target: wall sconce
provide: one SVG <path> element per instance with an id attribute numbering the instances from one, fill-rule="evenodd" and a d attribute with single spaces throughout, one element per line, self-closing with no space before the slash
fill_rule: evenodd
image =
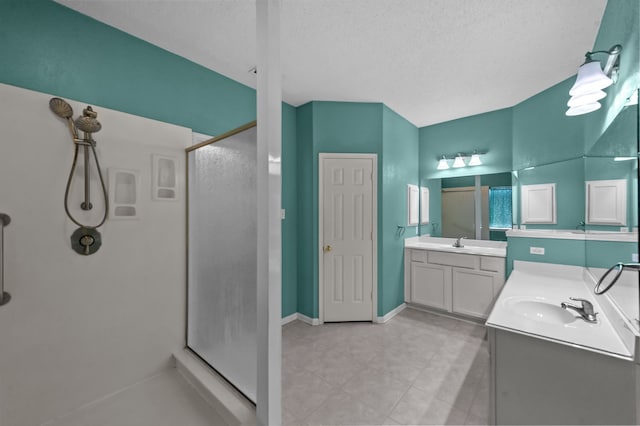
<path id="1" fill-rule="evenodd" d="M 470 160 L 468 164 L 469 166 L 473 166 L 482 165 L 482 163 L 480 159 L 480 155 L 476 152 L 475 151 L 472 155 Z"/>
<path id="2" fill-rule="evenodd" d="M 458 154 L 455 158 L 455 159 L 452 166 L 454 168 L 458 168 L 465 167 L 466 165 L 463 158 L 461 154 Z"/>
<path id="3" fill-rule="evenodd" d="M 615 45 L 607 51 L 601 51 L 587 52 L 585 55 L 585 62 L 580 67 L 578 71 L 576 80 L 569 92 L 571 97 L 567 104 L 570 108 L 564 113 L 568 116 L 574 116 L 588 113 L 597 110 L 601 107 L 599 100 L 606 97 L 606 93 L 602 90 L 614 83 L 612 75 L 619 67 L 619 56 L 622 48 L 621 45 Z M 599 61 L 592 59 L 592 55 L 605 53 L 608 56 L 603 70 Z"/>
<path id="4" fill-rule="evenodd" d="M 437 168 L 439 170 L 444 170 L 449 169 L 449 166 L 448 161 L 445 156 L 441 156 L 443 157 L 439 160 Z"/>
<path id="5" fill-rule="evenodd" d="M 438 161 L 437 170 L 445 170 L 451 167 L 456 168 L 461 168 L 467 166 L 477 166 L 483 164 L 479 156 L 486 154 L 486 152 L 482 152 L 474 151 L 473 154 L 458 153 L 454 155 L 443 155 Z M 449 162 L 450 160 L 454 160 L 452 165 L 450 167 Z M 466 159 L 470 159 L 468 163 L 466 163 Z"/>

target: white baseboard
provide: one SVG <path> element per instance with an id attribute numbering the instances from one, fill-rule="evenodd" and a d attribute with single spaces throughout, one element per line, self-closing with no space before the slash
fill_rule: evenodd
<path id="1" fill-rule="evenodd" d="M 299 313 L 295 313 L 282 318 L 282 324 L 283 326 L 293 321 L 298 320 L 310 325 L 319 325 L 320 323 L 319 318 L 311 318 L 303 314 Z M 403 303 L 385 315 L 381 317 L 379 316 L 374 319 L 373 323 L 386 323 L 407 307 L 407 303 Z"/>
<path id="2" fill-rule="evenodd" d="M 292 314 L 287 316 L 283 318 L 282 319 L 282 324 L 283 326 L 298 319 L 298 313 L 294 313 Z"/>
<path id="3" fill-rule="evenodd" d="M 389 312 L 383 316 L 382 317 L 378 316 L 375 321 L 377 323 L 385 323 L 391 319 L 406 308 L 408 304 L 404 303 L 403 303 L 397 307 Z"/>
<path id="4" fill-rule="evenodd" d="M 319 325 L 320 323 L 318 318 L 311 318 L 307 316 L 300 313 L 297 313 L 297 319 L 307 324 L 312 325 Z"/>
<path id="5" fill-rule="evenodd" d="M 283 326 L 293 321 L 298 320 L 310 325 L 320 325 L 319 319 L 317 318 L 311 318 L 307 316 L 300 313 L 295 313 L 290 315 L 283 318 L 282 319 L 282 324 Z"/>

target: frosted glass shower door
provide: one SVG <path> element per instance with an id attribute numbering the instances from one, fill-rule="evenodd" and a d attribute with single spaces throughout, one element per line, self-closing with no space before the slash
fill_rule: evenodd
<path id="1" fill-rule="evenodd" d="M 256 171 L 256 126 L 227 138 L 188 153 L 189 221 L 188 240 L 188 294 L 187 345 L 250 399 L 255 402 L 257 361 L 256 322 L 256 297 L 257 245 L 256 232 L 257 210 Z"/>

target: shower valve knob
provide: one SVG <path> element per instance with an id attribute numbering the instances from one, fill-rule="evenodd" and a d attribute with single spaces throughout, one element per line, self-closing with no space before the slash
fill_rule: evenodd
<path id="1" fill-rule="evenodd" d="M 81 227 L 74 232 L 71 237 L 71 245 L 73 250 L 82 255 L 87 256 L 95 253 L 101 247 L 101 235 L 95 228 Z"/>

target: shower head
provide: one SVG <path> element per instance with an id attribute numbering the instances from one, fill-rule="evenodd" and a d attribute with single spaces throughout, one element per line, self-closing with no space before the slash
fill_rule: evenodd
<path id="1" fill-rule="evenodd" d="M 87 106 L 83 111 L 83 115 L 79 117 L 75 120 L 75 124 L 76 128 L 84 132 L 89 133 L 93 133 L 97 132 L 101 129 L 101 125 L 97 118 L 97 112 L 93 111 L 92 106 Z"/>
<path id="2" fill-rule="evenodd" d="M 49 104 L 51 110 L 57 115 L 62 118 L 67 119 L 71 118 L 73 115 L 73 110 L 69 103 L 62 99 L 57 97 L 55 97 L 50 99 Z"/>

